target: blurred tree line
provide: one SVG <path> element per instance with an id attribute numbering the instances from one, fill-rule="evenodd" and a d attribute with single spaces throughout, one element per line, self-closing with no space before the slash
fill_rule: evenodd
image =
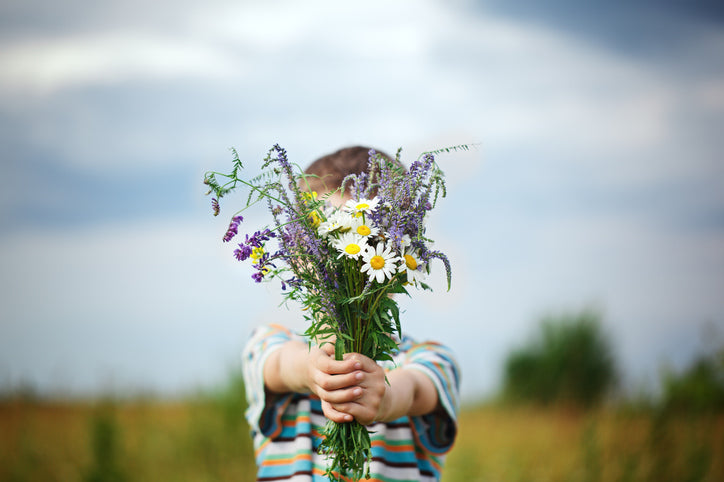
<path id="1" fill-rule="evenodd" d="M 712 354 L 700 354 L 689 366 L 679 373 L 669 370 L 665 371 L 663 377 L 663 404 L 664 408 L 676 411 L 686 411 L 705 412 L 718 411 L 724 409 L 724 347 Z"/>
<path id="2" fill-rule="evenodd" d="M 563 404 L 589 408 L 598 404 L 612 395 L 619 381 L 619 372 L 610 338 L 602 329 L 600 313 L 586 309 L 584 312 L 547 317 L 542 320 L 538 330 L 530 340 L 521 347 L 513 350 L 505 359 L 501 392 L 504 400 L 512 402 L 530 402 L 543 405 Z M 700 354 L 690 365 L 680 372 L 669 370 L 662 375 L 662 393 L 658 405 L 668 410 L 697 411 L 716 411 L 724 409 L 724 348 L 713 354 Z"/>

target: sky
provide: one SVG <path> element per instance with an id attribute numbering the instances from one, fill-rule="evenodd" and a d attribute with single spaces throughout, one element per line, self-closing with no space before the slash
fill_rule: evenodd
<path id="1" fill-rule="evenodd" d="M 724 346 L 724 139 L 724 10 L 716 1 L 614 2 L 432 1 L 366 2 L 363 6 L 331 1 L 166 1 L 47 2 L 10 0 L 0 5 L 0 284 L 0 390 L 27 385 L 42 393 L 80 395 L 104 392 L 174 394 L 219 383 L 238 365 L 241 348 L 255 325 L 276 321 L 304 330 L 296 307 L 279 307 L 278 285 L 254 285 L 248 268 L 234 261 L 231 247 L 221 242 L 232 207 L 214 219 L 201 181 L 206 170 L 228 170 L 234 146 L 252 176 L 269 148 L 278 143 L 302 166 L 343 146 L 361 144 L 392 153 L 401 147 L 406 164 L 425 151 L 458 144 L 475 144 L 472 150 L 438 156 L 447 177 L 448 195 L 431 216 L 428 233 L 452 260 L 453 288 L 446 292 L 442 265 L 433 274 L 433 291 L 402 300 L 403 328 L 417 338 L 446 342 L 460 358 L 464 399 L 491 395 L 499 385 L 504 357 L 532 337 L 541 317 L 595 309 L 613 345 L 625 387 L 655 387 L 662 368 L 681 369 L 700 352 Z M 262 210 L 246 218 L 250 232 L 268 222 Z"/>

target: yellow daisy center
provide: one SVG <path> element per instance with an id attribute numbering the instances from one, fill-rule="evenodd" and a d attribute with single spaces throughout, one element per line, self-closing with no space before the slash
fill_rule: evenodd
<path id="1" fill-rule="evenodd" d="M 368 226 L 364 225 L 360 225 L 357 229 L 357 233 L 363 236 L 368 236 L 371 232 L 370 228 Z"/>
<path id="2" fill-rule="evenodd" d="M 370 259 L 370 264 L 373 269 L 378 270 L 382 269 L 385 265 L 385 260 L 382 256 L 376 255 Z"/>
<path id="3" fill-rule="evenodd" d="M 361 249 L 359 245 L 353 243 L 349 243 L 345 248 L 345 251 L 347 254 L 354 255 L 360 252 Z"/>
<path id="4" fill-rule="evenodd" d="M 406 264 L 407 267 L 411 270 L 416 270 L 417 268 L 417 263 L 415 259 L 410 255 L 405 253 L 404 257 Z"/>
<path id="5" fill-rule="evenodd" d="M 359 203 L 356 205 L 356 209 L 361 211 L 362 210 L 369 209 L 369 204 L 365 203 Z"/>

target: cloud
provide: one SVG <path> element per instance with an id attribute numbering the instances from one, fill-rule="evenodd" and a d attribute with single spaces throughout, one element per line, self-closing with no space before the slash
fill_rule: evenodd
<path id="1" fill-rule="evenodd" d="M 13 92 L 26 91 L 45 96 L 58 90 L 87 85 L 119 84 L 129 80 L 164 81 L 181 78 L 236 77 L 241 75 L 243 67 L 237 59 L 231 59 L 215 48 L 187 39 L 177 39 L 131 32 L 120 32 L 86 35 L 76 35 L 57 39 L 33 40 L 5 47 L 0 53 L 0 65 L 4 74 L 0 78 L 0 89 Z"/>
<path id="2" fill-rule="evenodd" d="M 262 309 L 276 304 L 274 290 L 254 286 L 218 243 L 219 228 L 195 222 L 197 206 L 179 193 L 204 170 L 227 167 L 233 145 L 252 169 L 270 146 L 278 141 L 300 165 L 346 144 L 369 144 L 392 153 L 401 145 L 407 163 L 422 151 L 459 143 L 481 142 L 470 154 L 439 157 L 449 179 L 450 196 L 441 203 L 431 234 L 453 260 L 454 288 L 449 295 L 441 284 L 432 297 L 405 301 L 413 332 L 423 337 L 444 337 L 460 354 L 469 373 L 482 373 L 485 382 L 464 375 L 466 391 L 493 386 L 498 362 L 541 311 L 600 302 L 631 366 L 648 367 L 692 333 L 690 318 L 721 320 L 723 308 L 713 288 L 721 285 L 722 170 L 720 126 L 724 117 L 724 85 L 717 70 L 724 34 L 715 26 L 703 23 L 694 36 L 686 27 L 687 52 L 676 51 L 665 61 L 607 48 L 581 35 L 506 16 L 438 2 L 371 2 L 363 8 L 337 2 L 275 2 L 258 4 L 218 2 L 196 5 L 143 4 L 145 15 L 137 15 L 137 4 L 85 5 L 61 13 L 55 29 L 10 29 L 0 50 L 0 131 L 12 175 L 3 179 L 3 212 L 26 217 L 29 204 L 38 216 L 20 226 L 6 224 L 0 241 L 3 285 L 2 317 L 13 322 L 4 326 L 0 352 L 13 377 L 24 372 L 49 382 L 57 364 L 88 387 L 106 370 L 151 385 L 182 386 L 185 374 L 194 379 L 210 377 L 223 358 L 233 357 L 245 327 L 262 320 L 298 320 L 297 313 Z M 440 319 L 457 321 L 440 334 Z"/>
<path id="3" fill-rule="evenodd" d="M 663 77 L 657 65 L 602 49 L 560 32 L 491 15 L 475 15 L 434 2 L 390 6 L 374 3 L 359 11 L 328 2 L 316 2 L 303 6 L 274 2 L 262 5 L 218 3 L 172 16 L 171 26 L 153 33 L 129 26 L 109 32 L 93 31 L 59 37 L 27 39 L 8 44 L 0 54 L 4 85 L 16 93 L 57 93 L 48 101 L 13 108 L 19 97 L 5 98 L 4 106 L 25 122 L 35 144 L 61 145 L 72 149 L 58 160 L 92 168 L 102 165 L 95 154 L 111 141 L 119 155 L 104 156 L 101 162 L 128 165 L 177 162 L 175 157 L 159 155 L 159 148 L 180 143 L 184 151 L 199 145 L 234 145 L 272 137 L 286 144 L 299 144 L 305 156 L 312 146 L 324 146 L 330 138 L 344 140 L 370 139 L 388 149 L 420 143 L 434 136 L 460 134 L 460 142 L 482 142 L 489 153 L 513 148 L 567 168 L 581 168 L 611 182 L 677 176 L 690 172 L 702 139 L 685 140 L 694 152 L 688 164 L 666 153 L 695 132 L 703 120 L 687 118 L 692 102 L 704 103 L 713 116 L 721 119 L 720 82 L 716 77 L 692 78 L 685 71 Z M 722 42 L 722 33 L 711 28 L 696 39 L 695 53 Z M 98 127 L 119 128 L 112 139 L 85 135 Z M 179 116 L 172 104 L 180 99 L 200 99 Z M 247 153 L 253 157 L 268 146 L 260 142 Z M 154 127 L 170 121 L 173 130 Z M 124 98 L 122 105 L 103 99 Z M 131 153 L 123 146 L 140 146 Z M 706 172 L 719 169 L 710 163 Z M 173 120 L 162 112 L 173 111 Z"/>

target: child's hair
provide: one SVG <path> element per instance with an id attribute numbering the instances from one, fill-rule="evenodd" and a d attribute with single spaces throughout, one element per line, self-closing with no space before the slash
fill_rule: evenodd
<path id="1" fill-rule="evenodd" d="M 345 177 L 351 174 L 359 174 L 368 170 L 369 153 L 371 148 L 362 146 L 354 146 L 340 149 L 337 151 L 321 157 L 312 163 L 305 171 L 305 173 L 314 175 L 305 179 L 309 186 L 304 189 L 319 192 L 328 192 L 333 191 L 340 187 Z M 393 162 L 395 162 L 390 156 L 383 152 L 376 150 L 376 153 Z"/>

